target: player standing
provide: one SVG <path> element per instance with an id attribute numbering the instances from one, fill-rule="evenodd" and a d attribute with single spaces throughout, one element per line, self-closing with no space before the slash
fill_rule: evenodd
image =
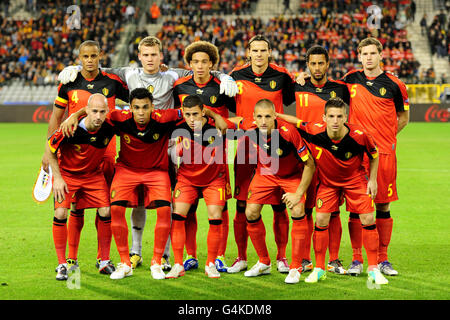
<path id="1" fill-rule="evenodd" d="M 312 153 L 316 162 L 318 177 L 320 181 L 317 192 L 316 220 L 313 238 L 316 266 L 311 274 L 306 278 L 304 282 L 313 283 L 326 279 L 325 262 L 326 251 L 329 241 L 328 227 L 332 213 L 339 209 L 342 195 L 345 199 L 347 210 L 358 214 L 362 225 L 362 238 L 368 259 L 368 274 L 369 280 L 377 284 L 384 284 L 388 283 L 377 267 L 378 235 L 373 214 L 374 208 L 373 200 L 377 193 L 377 182 L 378 156 L 377 147 L 371 136 L 365 132 L 359 125 L 347 124 L 347 105 L 341 98 L 332 98 L 326 102 L 322 123 L 307 123 L 295 118 L 293 122 L 297 121 L 297 126 L 303 138 L 313 146 Z M 368 180 L 363 163 L 364 154 L 368 155 L 370 163 L 370 177 Z M 285 116 L 281 115 L 281 117 L 289 121 Z"/>
<path id="2" fill-rule="evenodd" d="M 310 81 L 306 81 L 304 85 L 295 84 L 296 116 L 306 122 L 323 122 L 323 117 L 325 104 L 329 98 L 340 97 L 348 104 L 350 99 L 348 90 L 345 84 L 328 78 L 327 74 L 329 67 L 329 56 L 326 49 L 318 45 L 313 45 L 306 53 L 306 63 L 311 75 Z M 329 261 L 327 267 L 328 271 L 338 274 L 347 274 L 339 258 L 339 251 L 342 232 L 342 228 L 339 211 L 332 212 L 328 230 L 329 234 Z M 306 249 L 302 264 L 303 272 L 312 270 L 313 266 L 311 256 L 311 238 L 314 226 L 312 212 L 315 205 L 315 196 L 318 180 L 317 179 L 317 170 L 308 189 L 305 209 L 308 225 L 309 235 L 307 239 Z"/>
<path id="3" fill-rule="evenodd" d="M 398 273 L 392 266 L 388 259 L 387 251 L 391 238 L 393 222 L 390 212 L 390 203 L 398 199 L 396 184 L 397 166 L 396 154 L 397 142 L 397 134 L 409 123 L 409 104 L 406 87 L 403 82 L 393 75 L 382 70 L 382 44 L 375 38 L 366 38 L 358 44 L 358 57 L 364 69 L 349 72 L 343 78 L 350 92 L 350 103 L 349 122 L 363 127 L 375 140 L 379 149 L 379 163 L 377 179 L 378 191 L 375 201 L 376 209 L 376 224 L 380 239 L 378 257 L 379 269 L 386 275 L 397 275 Z M 350 274 L 358 275 L 362 269 L 362 257 L 359 253 L 361 249 L 361 228 L 357 216 L 351 214 L 349 229 L 352 241 L 352 247 L 354 252 L 352 264 L 348 270 Z"/>
<path id="4" fill-rule="evenodd" d="M 67 216 L 71 203 L 72 197 L 76 195 L 78 208 L 83 210 L 87 208 L 97 208 L 100 221 L 102 221 L 98 229 L 98 235 L 101 271 L 110 264 L 109 259 L 111 239 L 110 222 L 109 187 L 106 182 L 104 175 L 100 165 L 109 143 L 114 135 L 112 126 L 104 122 L 109 110 L 106 97 L 101 94 L 95 93 L 88 100 L 86 108 L 86 117 L 81 120 L 80 124 L 72 137 L 65 137 L 61 128 L 49 137 L 46 152 L 46 157 L 50 166 L 52 167 L 54 179 L 53 184 L 54 201 L 53 238 L 58 259 L 56 280 L 67 280 L 68 276 L 67 272 L 78 268 L 78 264 L 68 260 L 77 261 L 77 251 L 79 240 L 75 243 L 76 249 L 71 249 L 66 264 L 66 252 L 67 238 L 72 236 L 73 228 L 66 229 Z"/>
<path id="5" fill-rule="evenodd" d="M 230 74 L 236 81 L 239 90 L 236 96 L 236 115 L 245 119 L 253 119 L 254 105 L 261 99 L 267 99 L 273 102 L 277 113 L 283 113 L 283 105 L 289 105 L 294 102 L 294 80 L 287 70 L 271 62 L 271 56 L 272 50 L 270 42 L 267 38 L 261 35 L 256 35 L 250 39 L 247 45 L 247 54 L 249 62 L 242 66 L 235 68 Z M 249 146 L 244 138 L 238 141 L 234 167 L 235 183 L 236 214 L 233 222 L 235 239 L 238 249 L 238 257 L 227 271 L 232 274 L 247 269 L 247 247 L 248 237 L 245 211 L 249 184 L 256 167 L 256 162 L 251 159 Z M 286 258 L 286 247 L 288 242 L 289 220 L 285 205 L 281 203 L 271 205 L 274 211 L 274 220 L 273 227 L 278 251 L 277 256 L 277 267 L 279 271 L 285 273 L 289 272 L 289 265 Z"/>
<path id="6" fill-rule="evenodd" d="M 175 263 L 171 271 L 167 274 L 166 278 L 176 278 L 184 274 L 183 252 L 188 231 L 185 225 L 186 219 L 191 206 L 197 203 L 200 196 L 204 198 L 207 207 L 209 224 L 209 229 L 207 237 L 207 255 L 205 271 L 208 277 L 219 278 L 220 274 L 216 268 L 215 261 L 223 241 L 222 229 L 223 211 L 226 202 L 227 178 L 228 166 L 226 162 L 226 145 L 223 137 L 218 136 L 212 119 L 205 117 L 205 109 L 201 97 L 197 95 L 188 95 L 183 101 L 183 114 L 185 121 L 177 125 L 177 129 L 172 136 L 178 136 L 177 152 L 182 160 L 177 173 L 177 183 L 173 195 L 173 210 L 171 234 L 172 246 L 174 253 Z M 229 123 L 229 128 L 235 128 L 234 123 Z"/>
<path id="7" fill-rule="evenodd" d="M 310 156 L 306 145 L 294 126 L 282 120 L 276 119 L 275 106 L 270 100 L 264 99 L 256 103 L 254 111 L 254 120 L 257 128 L 246 132 L 251 144 L 256 144 L 258 152 L 258 160 L 257 169 L 249 187 L 246 210 L 247 226 L 248 233 L 259 258 L 258 262 L 249 270 L 244 273 L 245 277 L 252 277 L 270 273 L 271 269 L 270 258 L 265 241 L 266 231 L 261 215 L 261 211 L 264 204 L 276 204 L 282 201 L 290 208 L 293 223 L 291 232 L 292 246 L 292 258 L 289 273 L 285 280 L 286 283 L 295 283 L 299 282 L 302 265 L 302 257 L 308 231 L 305 216 L 304 205 L 306 198 L 306 192 L 312 178 L 315 168 L 314 161 Z"/>
<path id="8" fill-rule="evenodd" d="M 70 115 L 86 106 L 90 96 L 95 93 L 102 93 L 107 99 L 109 110 L 115 110 L 115 99 L 117 98 L 127 102 L 129 93 L 128 88 L 117 76 L 103 72 L 99 70 L 99 62 L 102 56 L 100 46 L 97 41 L 88 40 L 79 45 L 79 59 L 81 62 L 81 72 L 77 74 L 73 82 L 59 85 L 58 92 L 48 126 L 48 137 L 59 127 L 66 112 Z M 84 224 L 84 210 L 79 210 L 74 206 L 70 213 L 68 227 L 72 229 L 68 238 L 70 257 L 78 249 L 79 237 Z M 114 136 L 106 151 L 100 165 L 105 175 L 106 181 L 110 186 L 114 172 L 114 167 L 116 152 L 116 148 L 115 137 Z M 97 229 L 102 228 L 110 229 L 110 226 L 105 224 L 97 215 L 95 223 Z M 101 268 L 104 272 L 111 273 L 114 269 L 113 263 L 109 263 L 106 269 Z M 45 169 L 48 165 L 48 158 L 44 155 L 42 162 Z M 100 258 L 100 247 L 97 258 L 97 266 Z M 76 265 L 76 260 L 72 262 Z"/>
<path id="9" fill-rule="evenodd" d="M 235 99 L 220 93 L 220 80 L 212 76 L 210 72 L 216 67 L 219 61 L 219 55 L 217 47 L 210 43 L 205 41 L 197 41 L 186 47 L 184 57 L 186 64 L 191 67 L 193 74 L 179 79 L 174 84 L 174 94 L 175 106 L 181 106 L 185 98 L 190 95 L 198 95 L 204 107 L 210 109 L 225 118 L 229 118 L 229 110 L 235 112 Z M 196 240 L 197 224 L 195 210 L 196 212 L 196 204 L 193 204 L 185 222 L 186 230 L 186 245 L 187 257 L 183 264 L 186 271 L 198 267 L 198 263 L 196 251 Z M 229 230 L 229 220 L 227 203 L 225 203 L 224 209 L 222 215 L 222 229 L 221 233 L 222 239 L 219 247 L 218 256 L 215 262 L 218 272 L 227 272 L 227 266 L 225 260 L 225 254 Z M 226 193 L 227 201 L 231 196 L 231 188 L 229 176 L 229 170 L 226 170 L 226 181 L 227 179 Z"/>

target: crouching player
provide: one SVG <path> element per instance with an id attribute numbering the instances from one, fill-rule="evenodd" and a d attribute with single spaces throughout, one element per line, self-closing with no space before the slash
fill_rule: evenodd
<path id="1" fill-rule="evenodd" d="M 339 203 L 342 196 L 345 198 L 347 211 L 358 213 L 361 221 L 363 245 L 367 253 L 369 281 L 379 284 L 388 284 L 387 280 L 377 268 L 377 255 L 379 243 L 379 238 L 374 217 L 374 199 L 377 193 L 377 182 L 378 154 L 377 147 L 372 137 L 359 126 L 347 123 L 347 105 L 341 98 L 331 98 L 325 105 L 324 123 L 305 123 L 295 118 L 288 121 L 297 121 L 297 127 L 303 138 L 314 146 L 312 150 L 318 170 L 319 183 L 316 199 L 316 220 L 313 238 L 313 244 L 316 261 L 316 266 L 311 274 L 304 281 L 312 284 L 326 278 L 325 265 L 325 256 L 329 240 L 328 226 L 331 214 L 339 209 Z M 368 155 L 370 162 L 370 178 L 367 178 L 362 164 L 364 153 Z M 290 116 L 278 115 L 287 121 Z"/>
<path id="2" fill-rule="evenodd" d="M 111 226 L 109 194 L 109 189 L 100 165 L 108 145 L 114 135 L 113 127 L 105 121 L 109 110 L 107 100 L 102 94 L 97 93 L 90 96 L 85 109 L 86 116 L 80 122 L 72 137 L 65 137 L 61 128 L 50 136 L 46 150 L 49 163 L 52 168 L 54 177 L 53 187 L 55 212 L 53 222 L 53 237 L 59 265 L 56 270 L 57 274 L 56 280 L 67 280 L 68 276 L 67 272 L 78 267 L 77 258 L 77 250 L 69 250 L 69 256 L 66 264 L 66 243 L 72 229 L 67 230 L 67 214 L 71 204 L 72 198 L 76 196 L 78 209 L 97 208 L 99 215 L 98 234 L 99 232 L 100 272 L 110 264 Z M 73 247 L 78 248 L 78 243 Z"/>
<path id="3" fill-rule="evenodd" d="M 250 142 L 256 145 L 258 150 L 257 170 L 250 184 L 245 214 L 248 222 L 247 227 L 248 233 L 259 258 L 258 262 L 249 270 L 244 273 L 247 278 L 271 273 L 271 263 L 265 239 L 266 233 L 265 227 L 261 217 L 261 211 L 264 204 L 279 204 L 282 200 L 290 210 L 293 222 L 291 231 L 292 245 L 292 259 L 289 272 L 285 280 L 286 283 L 295 283 L 299 281 L 307 235 L 307 225 L 304 206 L 306 197 L 306 191 L 310 183 L 315 170 L 314 161 L 310 156 L 307 148 L 295 127 L 285 121 L 276 119 L 275 106 L 270 100 L 262 99 L 255 104 L 253 118 L 257 127 L 252 134 L 251 130 L 246 131 Z"/>
<path id="4" fill-rule="evenodd" d="M 216 268 L 215 262 L 222 240 L 222 211 L 226 202 L 227 174 L 228 167 L 226 161 L 225 143 L 222 137 L 217 136 L 217 131 L 214 126 L 217 120 L 224 121 L 219 117 L 214 120 L 205 116 L 206 110 L 199 95 L 188 95 L 183 101 L 182 105 L 184 121 L 177 125 L 177 129 L 173 132 L 172 137 L 178 137 L 177 152 L 181 159 L 181 163 L 177 173 L 177 182 L 173 195 L 173 204 L 174 208 L 172 218 L 171 237 L 175 263 L 171 271 L 167 274 L 166 278 L 176 278 L 184 275 L 185 271 L 183 264 L 183 253 L 186 240 L 186 231 L 185 221 L 191 206 L 197 203 L 200 196 L 204 198 L 207 208 L 209 224 L 209 229 L 207 237 L 207 256 L 205 268 L 206 275 L 211 278 L 219 278 L 220 274 Z M 227 121 L 227 127 L 236 128 L 233 123 Z"/>

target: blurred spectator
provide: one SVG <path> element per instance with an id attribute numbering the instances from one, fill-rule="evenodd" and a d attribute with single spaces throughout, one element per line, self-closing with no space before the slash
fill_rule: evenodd
<path id="1" fill-rule="evenodd" d="M 150 8 L 150 12 L 149 19 L 151 24 L 157 23 L 157 21 L 161 13 L 160 9 L 156 3 L 157 2 L 153 2 L 152 6 Z"/>
<path id="2" fill-rule="evenodd" d="M 126 18 L 122 12 L 126 4 L 119 0 L 110 1 L 106 7 L 100 0 L 78 0 L 81 14 L 81 28 L 70 28 L 65 22 L 70 18 L 66 8 L 73 4 L 73 0 L 42 0 L 27 2 L 32 5 L 26 8 L 34 10 L 31 20 L 13 20 L 10 16 L 0 15 L 0 27 L 2 31 L 0 38 L 0 83 L 14 79 L 22 79 L 29 83 L 57 83 L 57 75 L 67 65 L 77 64 L 78 47 L 82 41 L 90 39 L 97 40 L 100 44 L 104 54 L 101 64 L 105 67 L 110 67 L 113 56 Z"/>
<path id="3" fill-rule="evenodd" d="M 427 33 L 427 15 L 428 14 L 424 13 L 422 18 L 420 22 L 421 30 L 421 34 L 424 35 Z"/>

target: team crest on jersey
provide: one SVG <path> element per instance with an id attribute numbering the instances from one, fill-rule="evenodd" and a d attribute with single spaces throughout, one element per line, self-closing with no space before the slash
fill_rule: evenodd
<path id="1" fill-rule="evenodd" d="M 116 190 L 113 189 L 111 192 L 111 199 L 115 199 L 114 198 L 116 194 Z"/>
<path id="2" fill-rule="evenodd" d="M 247 199 L 250 199 L 252 192 L 250 191 L 248 191 L 248 194 Z"/>
<path id="3" fill-rule="evenodd" d="M 94 84 L 87 84 L 87 89 L 93 89 L 94 88 Z"/>
<path id="4" fill-rule="evenodd" d="M 346 152 L 345 155 L 346 160 L 347 159 L 351 158 L 352 154 L 351 152 Z"/>
<path id="5" fill-rule="evenodd" d="M 319 208 L 320 209 L 323 205 L 323 200 L 319 198 L 318 200 L 317 198 L 317 208 Z"/>
<path id="6" fill-rule="evenodd" d="M 217 102 L 217 97 L 213 95 L 213 96 L 210 97 L 210 102 L 213 104 Z"/>
<path id="7" fill-rule="evenodd" d="M 331 91 L 330 93 L 330 97 L 333 98 L 337 97 L 336 96 L 336 92 L 335 91 Z"/>
<path id="8" fill-rule="evenodd" d="M 102 91 L 103 95 L 106 96 L 108 95 L 109 91 L 109 89 L 105 88 L 103 88 Z"/>
<path id="9" fill-rule="evenodd" d="M 160 136 L 159 133 L 154 133 L 153 135 L 153 139 L 156 140 L 158 140 Z"/>
<path id="10" fill-rule="evenodd" d="M 174 198 L 178 198 L 180 196 L 181 192 L 178 188 L 175 192 L 174 197 Z"/>
<path id="11" fill-rule="evenodd" d="M 382 96 L 384 96 L 386 94 L 386 90 L 383 86 L 379 91 Z"/>
<path id="12" fill-rule="evenodd" d="M 271 89 L 275 89 L 277 84 L 276 81 L 273 80 L 269 82 L 269 85 Z"/>
<path id="13" fill-rule="evenodd" d="M 211 144 L 215 141 L 215 140 L 214 136 L 212 136 L 208 138 L 208 143 Z"/>
<path id="14" fill-rule="evenodd" d="M 276 150 L 277 155 L 280 156 L 283 154 L 283 150 L 279 148 Z"/>
<path id="15" fill-rule="evenodd" d="M 153 85 L 149 85 L 147 88 L 148 91 L 153 94 L 154 90 L 154 89 Z"/>

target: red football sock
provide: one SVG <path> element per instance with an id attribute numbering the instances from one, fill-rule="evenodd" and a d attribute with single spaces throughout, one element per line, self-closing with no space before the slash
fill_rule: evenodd
<path id="1" fill-rule="evenodd" d="M 305 240 L 305 250 L 302 258 L 307 260 L 312 261 L 311 256 L 311 245 L 313 232 L 314 228 L 314 224 L 312 212 L 312 209 L 305 209 L 311 212 L 307 213 L 306 213 L 307 233 L 307 237 Z"/>
<path id="2" fill-rule="evenodd" d="M 247 230 L 253 245 L 261 263 L 268 265 L 270 264 L 270 259 L 265 239 L 266 237 L 266 232 L 264 224 L 260 215 L 259 219 L 252 221 L 247 221 Z"/>
<path id="3" fill-rule="evenodd" d="M 316 223 L 313 235 L 313 245 L 315 254 L 316 266 L 318 268 L 325 270 L 325 258 L 328 245 L 329 241 L 329 235 L 328 226 L 324 227 L 319 227 Z"/>
<path id="4" fill-rule="evenodd" d="M 122 263 L 126 263 L 130 267 L 131 265 L 129 257 L 128 232 L 128 226 L 125 217 L 126 208 L 121 206 L 113 205 L 111 207 L 111 226 L 112 234 L 114 238 L 120 257 Z"/>
<path id="5" fill-rule="evenodd" d="M 306 216 L 299 218 L 292 218 L 293 223 L 291 232 L 292 246 L 292 258 L 290 266 L 290 269 L 296 269 L 302 266 L 302 259 L 304 255 L 305 249 L 306 240 L 308 236 L 308 225 L 307 221 Z"/>
<path id="6" fill-rule="evenodd" d="M 222 220 L 220 219 L 211 219 L 213 220 L 209 220 L 209 229 L 207 237 L 207 255 L 206 264 L 208 267 L 209 263 L 215 263 L 215 260 L 218 254 L 218 251 L 221 239 L 221 232 L 222 226 L 221 228 Z"/>
<path id="7" fill-rule="evenodd" d="M 286 257 L 286 249 L 288 241 L 289 235 L 289 217 L 286 209 L 279 210 L 278 208 L 274 208 L 273 227 L 274 234 L 275 240 L 277 247 L 277 260 L 281 259 Z"/>
<path id="8" fill-rule="evenodd" d="M 367 255 L 368 265 L 371 266 L 377 265 L 378 259 L 377 261 L 378 254 L 379 238 L 377 229 L 375 223 L 375 224 L 362 226 L 362 241 Z"/>
<path id="9" fill-rule="evenodd" d="M 244 260 L 247 260 L 248 233 L 247 228 L 247 222 L 245 212 L 245 208 L 237 207 L 236 212 L 235 218 L 234 218 L 233 222 L 235 241 L 237 245 L 238 253 L 238 257 Z"/>
<path id="10" fill-rule="evenodd" d="M 58 261 L 58 264 L 62 264 L 66 263 L 66 257 L 67 235 L 67 219 L 58 219 L 54 216 L 52 230 L 54 243 L 57 257 Z"/>
<path id="11" fill-rule="evenodd" d="M 161 264 L 161 261 L 165 248 L 170 233 L 171 223 L 171 211 L 170 206 L 163 206 L 156 209 L 157 213 L 157 219 L 155 227 L 154 236 L 154 247 L 152 261 L 151 265 L 155 264 Z"/>
<path id="12" fill-rule="evenodd" d="M 97 228 L 97 236 L 99 252 L 99 259 L 104 260 L 102 261 L 110 260 L 110 250 L 112 237 L 111 224 L 111 217 L 102 217 L 97 214 L 97 221 L 98 219 Z"/>
<path id="13" fill-rule="evenodd" d="M 68 222 L 68 229 L 67 233 L 68 245 L 69 250 L 68 251 L 68 259 L 77 259 L 77 254 L 79 246 L 80 238 L 81 231 L 84 225 L 84 210 L 74 210 L 76 211 L 71 210 L 69 215 Z"/>
<path id="14" fill-rule="evenodd" d="M 359 215 L 354 213 L 350 213 L 350 216 L 348 224 L 349 234 L 351 242 L 352 248 L 353 253 L 352 258 L 353 261 L 357 260 L 363 263 L 362 248 L 362 228 L 361 223 L 359 217 Z"/>
<path id="15" fill-rule="evenodd" d="M 185 244 L 186 236 L 186 228 L 185 226 L 186 218 L 173 212 L 172 217 L 171 234 L 170 232 L 172 248 L 174 255 L 174 263 L 177 264 L 183 265 L 183 253 Z"/>
<path id="16" fill-rule="evenodd" d="M 218 252 L 218 256 L 225 256 L 227 245 L 229 230 L 229 218 L 228 209 L 225 208 L 222 212 L 221 236 L 221 240 L 219 244 Z"/>
<path id="17" fill-rule="evenodd" d="M 378 231 L 379 237 L 378 259 L 378 263 L 388 260 L 388 255 L 387 251 L 391 238 L 393 226 L 393 220 L 389 212 L 382 212 L 381 215 L 378 210 L 377 213 L 376 226 Z M 388 217 L 379 218 L 383 215 Z"/>
<path id="18" fill-rule="evenodd" d="M 329 238 L 329 243 L 328 247 L 329 253 L 329 261 L 333 261 L 337 259 L 339 259 L 339 253 L 340 245 L 342 234 L 342 228 L 340 216 L 339 212 L 335 212 L 331 214 L 330 220 L 328 228 Z"/>
<path id="19" fill-rule="evenodd" d="M 185 230 L 185 242 L 186 250 L 187 254 L 193 256 L 193 257 L 197 257 L 197 245 L 196 238 L 198 226 L 197 223 L 196 213 L 195 211 L 193 212 L 189 212 L 186 217 L 184 222 Z"/>

